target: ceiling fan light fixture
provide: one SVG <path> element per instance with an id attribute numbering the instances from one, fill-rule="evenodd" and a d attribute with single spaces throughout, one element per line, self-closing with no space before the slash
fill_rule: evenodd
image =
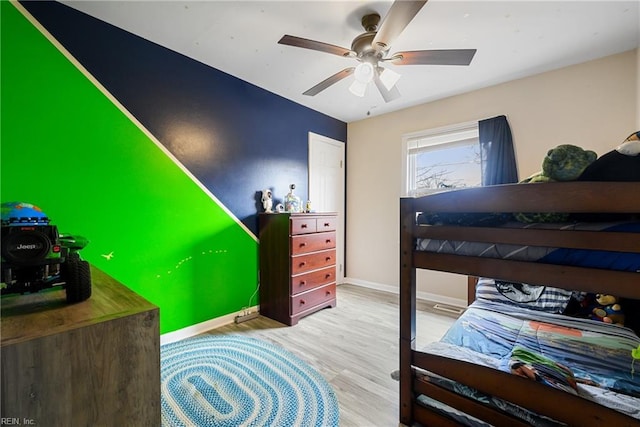
<path id="1" fill-rule="evenodd" d="M 364 97 L 368 84 L 369 83 L 364 83 L 359 81 L 355 79 L 349 88 L 349 91 L 355 95 L 360 97 Z"/>
<path id="2" fill-rule="evenodd" d="M 399 73 L 387 68 L 382 68 L 380 74 L 380 80 L 386 89 L 390 90 L 394 87 L 401 77 Z"/>
<path id="3" fill-rule="evenodd" d="M 374 74 L 374 68 L 372 64 L 368 62 L 361 62 L 355 69 L 354 73 L 355 79 L 358 82 L 365 84 L 365 85 L 373 80 Z"/>
<path id="4" fill-rule="evenodd" d="M 358 60 L 359 64 L 344 69 L 327 78 L 306 91 L 302 95 L 314 96 L 338 82 L 353 74 L 354 79 L 349 89 L 355 96 L 364 97 L 368 86 L 373 81 L 378 91 L 386 102 L 390 102 L 401 96 L 396 85 L 401 76 L 397 72 L 380 66 L 381 63 L 391 63 L 395 66 L 416 65 L 470 65 L 477 49 L 456 49 L 420 50 L 401 52 L 389 55 L 391 45 L 428 1 L 424 0 L 417 1 L 395 0 L 383 20 L 376 12 L 363 16 L 361 23 L 365 31 L 354 38 L 350 49 L 331 44 L 285 34 L 278 42 L 280 44 L 317 51 Z"/>

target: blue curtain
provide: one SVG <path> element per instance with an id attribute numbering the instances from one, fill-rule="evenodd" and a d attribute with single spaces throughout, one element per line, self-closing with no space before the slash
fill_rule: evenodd
<path id="1" fill-rule="evenodd" d="M 506 116 L 503 115 L 492 118 L 479 121 L 479 136 L 482 160 L 482 186 L 501 184 L 514 183 L 518 182 L 518 176 L 511 132 Z"/>

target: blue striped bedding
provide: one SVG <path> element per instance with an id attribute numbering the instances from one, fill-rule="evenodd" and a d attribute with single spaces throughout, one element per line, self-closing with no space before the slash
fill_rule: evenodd
<path id="1" fill-rule="evenodd" d="M 514 348 L 526 349 L 569 368 L 577 381 L 577 393 L 581 396 L 640 419 L 640 367 L 637 362 L 633 374 L 631 350 L 640 347 L 640 338 L 631 330 L 624 327 L 489 301 L 476 300 L 460 317 L 439 342 L 429 344 L 424 351 L 487 366 L 509 372 Z M 479 400 L 491 403 L 517 414 L 532 425 L 554 425 L 549 420 L 540 418 L 526 410 L 506 407 L 489 396 L 478 397 L 478 393 L 456 384 L 445 384 L 448 380 L 435 378 L 435 382 L 459 392 L 463 392 Z"/>

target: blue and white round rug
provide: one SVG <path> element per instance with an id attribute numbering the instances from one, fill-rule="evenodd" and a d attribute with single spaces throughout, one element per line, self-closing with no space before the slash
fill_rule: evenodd
<path id="1" fill-rule="evenodd" d="M 254 338 L 235 335 L 214 335 L 191 338 L 161 346 L 161 388 L 162 426 L 207 427 L 271 426 L 283 427 L 292 426 L 339 426 L 339 410 L 337 398 L 333 390 L 323 377 L 305 362 L 283 348 Z"/>

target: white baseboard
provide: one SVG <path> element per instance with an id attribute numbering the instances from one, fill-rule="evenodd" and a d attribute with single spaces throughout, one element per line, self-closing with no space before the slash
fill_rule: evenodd
<path id="1" fill-rule="evenodd" d="M 443 304 L 455 307 L 465 308 L 467 307 L 467 303 L 466 299 L 453 298 L 436 294 L 425 292 L 417 292 L 416 297 L 417 299 L 429 301 Z M 369 288 L 392 293 L 399 294 L 399 287 L 394 285 L 384 284 L 346 277 L 344 283 L 352 284 L 358 286 Z"/>
<path id="2" fill-rule="evenodd" d="M 213 329 L 221 327 L 234 322 L 236 317 L 247 312 L 254 312 L 259 311 L 259 306 L 253 306 L 253 307 L 212 319 L 184 328 L 163 334 L 160 337 L 160 344 L 162 345 L 177 341 L 197 335 Z"/>
<path id="3" fill-rule="evenodd" d="M 200 334 L 213 329 L 221 327 L 234 322 L 236 317 L 246 312 L 250 312 L 259 311 L 259 306 L 254 306 L 247 309 L 212 319 L 181 329 L 160 335 L 160 343 L 161 345 L 173 342 Z M 467 304 L 466 300 L 439 295 L 426 292 L 417 292 L 416 299 L 424 300 L 456 307 L 465 308 Z M 349 284 L 391 293 L 395 294 L 399 294 L 399 290 L 398 286 L 368 281 L 346 277 L 343 283 Z"/>

